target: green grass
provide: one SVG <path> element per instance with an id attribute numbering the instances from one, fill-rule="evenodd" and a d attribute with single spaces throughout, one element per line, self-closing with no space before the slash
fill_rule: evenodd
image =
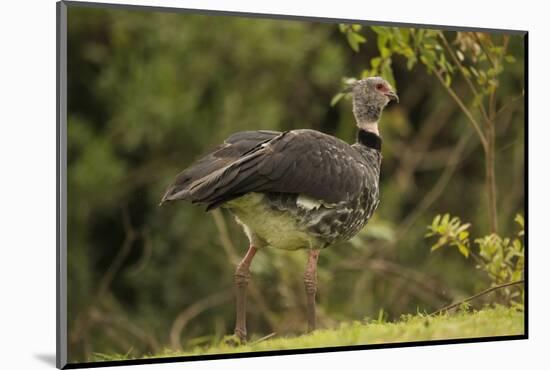
<path id="1" fill-rule="evenodd" d="M 524 334 L 524 313 L 511 308 L 498 307 L 474 312 L 461 312 L 454 314 L 431 317 L 424 315 L 409 315 L 396 322 L 386 322 L 372 321 L 367 323 L 355 322 L 341 324 L 339 328 L 318 330 L 310 334 L 294 337 L 276 337 L 255 343 L 233 346 L 222 342 L 215 346 L 208 346 L 196 347 L 187 351 L 179 352 L 168 350 L 158 354 L 145 357 L 165 357 L 261 351 L 357 345 L 407 342 L 446 339 L 471 338 L 495 336 L 519 335 Z M 129 359 L 132 355 L 103 355 L 97 354 L 93 360 L 106 360 Z"/>

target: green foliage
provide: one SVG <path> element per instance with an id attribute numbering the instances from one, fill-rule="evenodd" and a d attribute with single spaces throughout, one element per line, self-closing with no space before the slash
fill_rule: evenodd
<path id="1" fill-rule="evenodd" d="M 371 26 L 377 37 L 377 46 L 379 55 L 370 59 L 370 67 L 363 69 L 360 78 L 365 78 L 373 76 L 380 76 L 386 79 L 397 91 L 397 86 L 392 66 L 394 56 L 397 55 L 405 58 L 407 69 L 410 70 L 417 64 L 419 60 L 424 64 L 429 75 L 437 68 L 444 77 L 445 83 L 449 86 L 451 83 L 454 70 L 453 66 L 448 61 L 443 48 L 440 44 L 439 36 L 440 38 L 443 32 L 437 30 Z M 346 27 L 340 26 L 341 31 L 346 33 L 350 46 L 356 51 L 358 51 L 358 44 L 350 42 L 350 33 L 353 40 L 356 40 L 358 32 L 361 32 L 361 27 L 355 30 L 350 26 Z M 342 96 L 336 95 L 332 100 L 335 105 Z"/>
<path id="2" fill-rule="evenodd" d="M 469 64 L 461 66 L 463 74 L 468 78 L 473 77 L 480 89 L 480 95 L 477 99 L 487 96 L 494 92 L 499 84 L 498 76 L 503 72 L 504 68 L 503 64 L 499 62 L 503 57 L 509 63 L 514 63 L 516 59 L 512 56 L 503 54 L 506 52 L 505 48 L 496 44 L 494 39 L 485 34 L 479 33 L 469 33 L 463 32 L 457 34 L 457 38 L 455 42 L 458 46 L 459 50 L 456 51 L 457 57 L 460 61 Z"/>
<path id="3" fill-rule="evenodd" d="M 470 255 L 474 256 L 477 263 L 477 268 L 485 272 L 490 279 L 492 286 L 497 286 L 518 281 L 523 279 L 524 269 L 524 245 L 521 238 L 524 234 L 524 220 L 522 215 L 517 214 L 515 220 L 520 229 L 515 238 L 504 238 L 494 233 L 475 239 L 474 242 L 477 246 L 477 250 L 472 250 L 468 230 L 471 225 L 467 223 L 462 224 L 458 217 L 451 217 L 448 213 L 443 216 L 437 215 L 433 220 L 432 224 L 428 226 L 426 237 L 438 237 L 437 241 L 431 248 L 432 252 L 444 246 L 456 246 L 460 253 L 466 257 Z M 510 301 L 522 294 L 515 291 L 505 290 L 505 296 Z"/>
<path id="4" fill-rule="evenodd" d="M 439 236 L 438 242 L 431 247 L 431 251 L 434 251 L 446 245 L 449 245 L 457 247 L 459 252 L 467 258 L 470 253 L 469 229 L 471 225 L 468 223 L 462 224 L 458 217 L 451 218 L 449 214 L 445 214 L 443 217 L 437 215 L 430 226 L 428 226 L 428 233 L 426 233 L 426 237 Z"/>
<path id="5" fill-rule="evenodd" d="M 355 25 L 341 24 L 339 26 L 340 31 L 345 35 L 348 42 L 351 48 L 356 52 L 358 52 L 361 44 L 367 41 L 366 37 L 360 34 L 362 27 L 361 25 L 353 24 Z"/>
<path id="6" fill-rule="evenodd" d="M 480 267 L 489 274 L 494 285 L 498 285 L 523 279 L 524 269 L 524 245 L 521 238 L 524 234 L 523 218 L 519 213 L 516 217 L 516 221 L 521 228 L 516 238 L 503 238 L 496 234 L 493 234 L 476 239 L 475 242 L 478 246 L 479 250 L 479 255 L 484 262 Z"/>
<path id="7" fill-rule="evenodd" d="M 428 73 L 431 73 L 435 68 L 439 68 L 444 72 L 446 80 L 450 81 L 454 69 L 447 60 L 443 49 L 438 39 L 442 31 L 423 29 L 384 27 L 374 27 L 373 25 L 372 30 L 377 34 L 377 44 L 379 56 L 370 59 L 370 67 L 363 70 L 361 74 L 361 78 L 373 76 L 382 76 L 397 89 L 392 67 L 392 58 L 396 55 L 400 55 L 406 59 L 407 68 L 411 70 L 419 60 L 427 67 Z"/>
<path id="8" fill-rule="evenodd" d="M 425 67 L 428 74 L 436 72 L 441 76 L 446 86 L 451 86 L 453 75 L 459 68 L 467 79 L 473 75 L 481 90 L 475 97 L 479 104 L 481 99 L 493 92 L 498 86 L 498 77 L 503 71 L 503 65 L 496 62 L 504 58 L 509 63 L 515 63 L 515 58 L 511 55 L 503 55 L 507 51 L 501 46 L 496 45 L 491 37 L 484 33 L 457 32 L 454 43 L 459 46 L 456 50 L 450 47 L 443 31 L 428 29 L 400 28 L 391 27 L 371 27 L 376 34 L 379 56 L 370 59 L 370 68 L 365 68 L 361 74 L 361 78 L 379 75 L 387 80 L 397 89 L 392 68 L 392 61 L 395 55 L 405 57 L 407 69 L 411 70 L 420 61 Z M 354 41 L 349 44 L 354 50 L 358 52 L 358 40 L 367 41 L 359 35 L 361 28 L 355 28 L 341 25 L 341 31 Z"/>

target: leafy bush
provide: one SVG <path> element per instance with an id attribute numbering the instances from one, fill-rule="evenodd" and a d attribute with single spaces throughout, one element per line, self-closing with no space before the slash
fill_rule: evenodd
<path id="1" fill-rule="evenodd" d="M 524 233 L 524 217 L 518 213 L 514 219 L 520 228 L 515 238 L 504 238 L 495 233 L 474 239 L 474 244 L 471 243 L 469 229 L 471 225 L 467 223 L 462 223 L 460 218 L 446 214 L 436 216 L 428 227 L 427 237 L 438 237 L 436 243 L 432 245 L 431 250 L 435 251 L 443 247 L 455 247 L 467 259 L 470 255 L 477 263 L 476 267 L 486 272 L 491 281 L 491 287 L 506 287 L 511 283 L 522 281 L 524 272 L 524 244 L 522 240 Z M 502 298 L 514 305 L 523 307 L 523 287 L 520 292 L 505 288 L 500 291 Z M 477 244 L 477 250 L 472 246 Z M 521 296 L 521 301 L 516 299 Z"/>

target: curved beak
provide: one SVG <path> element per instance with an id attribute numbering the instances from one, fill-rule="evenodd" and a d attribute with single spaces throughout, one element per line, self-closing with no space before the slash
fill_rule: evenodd
<path id="1" fill-rule="evenodd" d="M 389 101 L 396 101 L 394 102 L 399 103 L 399 98 L 397 94 L 393 91 L 389 90 L 391 91 L 388 92 L 384 94 L 391 100 Z"/>

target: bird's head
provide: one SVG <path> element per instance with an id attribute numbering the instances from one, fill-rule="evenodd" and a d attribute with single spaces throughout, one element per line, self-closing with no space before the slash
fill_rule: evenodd
<path id="1" fill-rule="evenodd" d="M 372 131 L 378 134 L 377 124 L 380 119 L 382 111 L 390 101 L 399 102 L 399 98 L 392 87 L 387 81 L 380 77 L 369 77 L 354 82 L 348 87 L 347 92 L 351 93 L 353 102 L 353 112 L 359 127 L 368 131 Z"/>

